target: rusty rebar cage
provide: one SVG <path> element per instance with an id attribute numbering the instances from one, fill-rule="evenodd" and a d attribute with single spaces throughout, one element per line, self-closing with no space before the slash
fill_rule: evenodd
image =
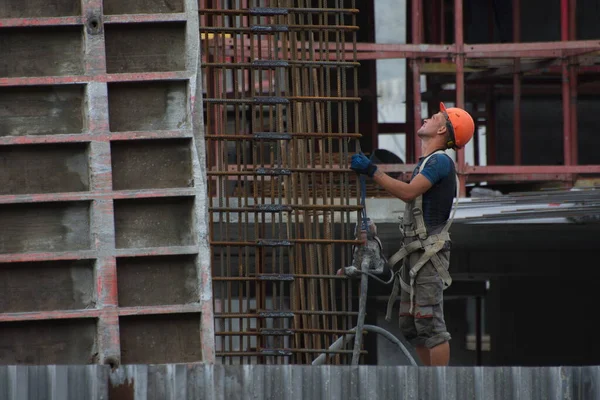
<path id="1" fill-rule="evenodd" d="M 355 326 L 357 312 L 355 304 L 356 290 L 344 277 L 336 275 L 336 270 L 351 263 L 351 246 L 355 245 L 353 215 L 360 211 L 356 178 L 349 168 L 349 155 L 357 146 L 358 115 L 356 43 L 356 9 L 354 0 L 232 0 L 200 1 L 200 30 L 203 43 L 207 158 L 210 202 L 210 216 L 217 357 L 223 363 L 265 363 L 270 364 L 309 363 L 323 352 L 331 353 L 330 363 L 347 364 L 351 359 L 352 349 L 328 350 L 331 344 Z"/>

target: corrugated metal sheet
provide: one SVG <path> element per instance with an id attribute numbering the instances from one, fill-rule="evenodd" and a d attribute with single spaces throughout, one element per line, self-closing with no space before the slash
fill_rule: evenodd
<path id="1" fill-rule="evenodd" d="M 0 400 L 73 400 L 77 399 L 86 400 L 108 400 L 108 395 L 110 367 L 106 366 L 99 366 L 95 365 L 83 366 L 0 366 Z"/>
<path id="2" fill-rule="evenodd" d="M 179 365 L 147 365 L 125 366 L 111 372 L 108 366 L 94 366 L 0 367 L 0 400 L 163 400 L 208 399 L 225 400 L 248 399 L 309 399 L 313 400 L 388 399 L 501 400 L 557 400 L 570 399 L 577 400 L 600 399 L 600 367 L 554 367 L 536 368 L 514 367 L 460 367 L 438 368 L 415 367 L 333 366 L 314 367 L 308 366 L 221 366 Z"/>

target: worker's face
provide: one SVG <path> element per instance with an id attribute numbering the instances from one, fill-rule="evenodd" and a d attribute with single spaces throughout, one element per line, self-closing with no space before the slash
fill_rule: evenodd
<path id="1" fill-rule="evenodd" d="M 417 133 L 421 137 L 433 137 L 437 135 L 445 134 L 446 130 L 446 122 L 444 116 L 440 111 L 429 118 L 424 120 L 423 124 Z"/>

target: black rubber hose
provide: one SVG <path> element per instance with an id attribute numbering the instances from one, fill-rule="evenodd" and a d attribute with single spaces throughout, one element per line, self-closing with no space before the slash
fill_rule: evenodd
<path id="1" fill-rule="evenodd" d="M 390 332 L 380 327 L 366 324 L 368 325 L 363 325 L 363 330 L 379 334 L 383 336 L 398 347 L 400 348 L 404 355 L 409 361 L 410 365 L 414 366 L 418 366 L 418 364 L 400 340 Z M 339 338 L 330 346 L 329 350 L 338 350 L 342 347 L 344 342 L 350 340 L 356 331 L 354 327 L 349 333 Z M 312 365 L 320 365 L 324 364 L 327 357 L 327 353 L 321 353 L 312 363 Z M 329 357 L 333 356 L 331 353 Z"/>

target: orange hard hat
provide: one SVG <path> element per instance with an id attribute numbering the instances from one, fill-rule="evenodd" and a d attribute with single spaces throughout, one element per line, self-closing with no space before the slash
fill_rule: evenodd
<path id="1" fill-rule="evenodd" d="M 448 129 L 450 132 L 450 139 L 447 144 L 449 148 L 455 148 L 459 149 L 465 146 L 473 136 L 475 128 L 474 120 L 468 112 L 460 108 L 446 108 L 444 103 L 440 103 L 440 109 L 446 118 Z"/>

